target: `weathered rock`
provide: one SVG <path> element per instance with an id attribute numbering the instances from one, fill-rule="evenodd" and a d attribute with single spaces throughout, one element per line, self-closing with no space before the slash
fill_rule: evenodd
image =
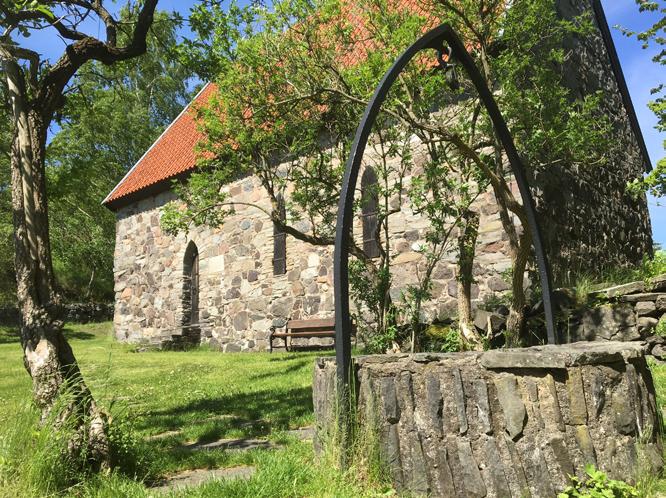
<path id="1" fill-rule="evenodd" d="M 639 338 L 636 328 L 636 319 L 634 311 L 632 307 L 628 305 L 616 305 L 608 304 L 585 310 L 582 316 L 582 320 L 585 337 L 579 339 L 592 340 L 598 338 L 609 340 L 613 340 L 615 336 L 620 335 L 624 341 Z"/>
<path id="2" fill-rule="evenodd" d="M 653 292 L 657 291 L 658 292 L 666 291 L 666 274 L 661 274 L 650 279 L 648 289 Z"/>
<path id="3" fill-rule="evenodd" d="M 489 322 L 492 333 L 497 333 L 503 328 L 506 323 L 506 318 L 498 313 L 494 313 L 479 309 L 477 309 L 474 319 L 474 326 L 486 333 L 487 333 L 488 329 Z"/>
<path id="4" fill-rule="evenodd" d="M 619 297 L 617 301 L 622 302 L 635 303 L 641 301 L 655 301 L 663 294 L 651 292 L 653 293 L 641 293 L 626 295 Z"/>
<path id="5" fill-rule="evenodd" d="M 186 470 L 170 476 L 162 480 L 155 486 L 150 488 L 151 491 L 165 493 L 190 487 L 198 486 L 206 482 L 217 480 L 234 480 L 238 479 L 245 480 L 250 479 L 256 470 L 254 466 L 237 466 L 237 467 L 214 469 L 202 469 Z"/>
<path id="6" fill-rule="evenodd" d="M 183 449 L 195 451 L 221 449 L 239 451 L 245 451 L 255 449 L 268 449 L 277 448 L 276 444 L 268 440 L 262 439 L 241 438 L 239 439 L 222 439 L 206 443 L 198 443 L 198 442 L 186 444 L 180 447 Z"/>
<path id="7" fill-rule="evenodd" d="M 642 336 L 646 336 L 650 334 L 656 327 L 659 321 L 657 318 L 651 317 L 642 317 L 638 319 L 637 327 Z"/>
<path id="8" fill-rule="evenodd" d="M 465 491 L 465 496 L 474 497 L 485 497 L 487 493 L 486 487 L 482 477 L 477 463 L 474 458 L 469 441 L 463 440 L 457 441 L 457 451 L 460 467 L 462 471 L 461 479 L 462 485 Z"/>
<path id="9" fill-rule="evenodd" d="M 660 296 L 656 299 L 655 304 L 656 310 L 660 313 L 666 313 L 666 295 L 658 295 Z"/>
<path id="10" fill-rule="evenodd" d="M 510 437 L 514 440 L 521 435 L 526 421 L 527 411 L 519 393 L 516 377 L 510 374 L 507 374 L 494 379 L 494 381 L 501 407 L 504 414 L 505 428 Z"/>
<path id="11" fill-rule="evenodd" d="M 650 316 L 656 313 L 656 306 L 655 302 L 649 301 L 640 301 L 635 304 L 634 308 L 636 313 L 638 317 L 646 316 Z"/>

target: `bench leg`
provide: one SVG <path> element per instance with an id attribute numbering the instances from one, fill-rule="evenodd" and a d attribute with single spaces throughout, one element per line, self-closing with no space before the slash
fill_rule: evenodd
<path id="1" fill-rule="evenodd" d="M 273 345 L 272 343 L 273 339 L 273 335 L 275 331 L 276 330 L 272 327 L 271 327 L 269 335 L 269 354 L 272 353 L 273 349 Z"/>
<path id="2" fill-rule="evenodd" d="M 288 344 L 288 337 L 284 337 L 284 342 L 285 352 L 287 352 L 289 351 Z"/>

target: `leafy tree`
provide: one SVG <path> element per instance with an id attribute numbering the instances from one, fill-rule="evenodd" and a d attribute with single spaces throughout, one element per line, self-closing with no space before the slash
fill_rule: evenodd
<path id="1" fill-rule="evenodd" d="M 11 140 L 9 111 L 4 107 L 0 107 L 0 306 L 12 305 L 15 301 L 15 280 L 13 268 L 13 253 L 11 195 L 10 184 L 11 180 L 10 165 L 10 148 Z"/>
<path id="2" fill-rule="evenodd" d="M 584 36 L 592 26 L 588 19 L 569 23 L 558 18 L 551 1 L 516 2 L 506 11 L 504 0 L 485 2 L 481 9 L 475 0 L 431 1 L 419 11 L 398 9 L 386 0 L 366 0 L 352 4 L 332 0 L 317 2 L 277 2 L 272 11 L 254 5 L 244 9 L 234 5 L 227 11 L 205 3 L 196 8 L 190 20 L 199 37 L 184 46 L 183 53 L 196 58 L 199 69 L 216 76 L 219 91 L 211 106 L 200 111 L 209 141 L 204 145 L 214 159 L 202 160 L 202 169 L 177 190 L 186 207 L 174 203 L 166 209 L 163 221 L 169 230 L 183 230 L 191 223 L 221 224 L 235 204 L 221 187 L 244 172 L 258 176 L 273 204 L 266 214 L 289 235 L 317 245 L 331 245 L 342 170 L 348 151 L 349 139 L 378 81 L 397 55 L 428 27 L 445 20 L 463 37 L 490 88 L 499 89 L 496 95 L 528 168 L 536 171 L 561 163 L 583 167 L 604 164 L 609 150 L 608 123 L 595 112 L 601 94 L 578 99 L 564 86 L 560 69 L 567 56 L 562 48 L 564 38 L 576 34 Z M 402 316 L 418 328 L 420 304 L 430 298 L 428 269 L 454 243 L 458 253 L 461 334 L 469 345 L 480 348 L 480 339 L 471 324 L 470 292 L 478 216 L 472 203 L 489 185 L 498 201 L 501 221 L 509 239 L 513 271 L 509 342 L 516 343 L 525 330 L 526 300 L 523 284 L 532 244 L 523 207 L 510 188 L 510 176 L 500 144 L 471 83 L 460 73 L 458 90 L 448 90 L 447 77 L 432 68 L 426 56 L 410 65 L 399 79 L 382 108 L 365 161 L 379 173 L 379 206 L 377 230 L 383 245 L 378 259 L 370 258 L 356 243 L 351 250 L 357 262 L 352 269 L 358 278 L 357 298 L 364 298 L 381 329 L 391 330 L 396 310 L 390 296 L 392 257 L 387 239 L 389 220 L 403 200 L 400 193 L 407 192 L 411 208 L 428 217 L 433 229 L 418 270 L 425 276 L 404 295 Z M 423 167 L 413 164 L 410 138 L 416 136 L 425 156 Z M 287 196 L 288 222 L 281 221 L 277 207 L 278 194 Z M 408 176 L 413 178 L 409 185 L 401 183 Z M 359 208 L 364 196 L 358 192 Z"/>
<path id="3" fill-rule="evenodd" d="M 657 13 L 662 15 L 654 24 L 644 31 L 638 32 L 625 28 L 620 28 L 624 35 L 635 38 L 642 43 L 642 48 L 646 49 L 652 46 L 661 47 L 659 51 L 652 59 L 654 63 L 660 66 L 666 66 L 666 39 L 663 34 L 666 26 L 666 7 L 659 6 L 659 2 L 644 0 L 635 0 L 640 12 Z M 637 179 L 630 183 L 630 187 L 636 194 L 645 191 L 656 197 L 666 196 L 666 157 L 660 158 L 653 170 L 643 178 Z M 648 107 L 653 111 L 657 118 L 657 124 L 655 128 L 662 133 L 666 132 L 666 84 L 662 83 L 651 90 L 654 100 L 648 103 Z M 666 149 L 666 140 L 663 141 L 665 151 Z"/>
<path id="4" fill-rule="evenodd" d="M 47 187 L 51 207 L 49 220 L 56 278 L 65 296 L 75 299 L 113 300 L 113 251 L 115 239 L 115 216 L 99 203 L 149 147 L 162 131 L 178 114 L 189 99 L 187 83 L 191 75 L 177 60 L 175 55 L 177 23 L 162 12 L 155 15 L 154 27 L 148 35 L 148 52 L 140 57 L 108 66 L 93 61 L 81 68 L 74 80 L 77 92 L 69 97 L 61 113 L 60 130 L 49 144 L 47 151 Z"/>
<path id="5" fill-rule="evenodd" d="M 146 0 L 139 6 L 130 6 L 131 18 L 120 24 L 101 0 L 49 2 L 2 0 L 0 4 L 0 57 L 3 69 L 4 102 L 11 110 L 11 142 L 10 157 L 17 296 L 21 317 L 20 334 L 25 366 L 32 378 L 34 399 L 46 420 L 65 389 L 73 396 L 62 409 L 61 416 L 50 418 L 67 424 L 76 429 L 77 434 L 68 446 L 73 453 L 85 454 L 85 463 L 94 467 L 108 467 L 109 459 L 106 416 L 97 405 L 83 380 L 72 350 L 63 334 L 60 317 L 61 299 L 56 289 L 50 241 L 46 181 L 46 144 L 48 128 L 65 103 L 65 94 L 72 90 L 71 80 L 83 65 L 94 60 L 109 65 L 139 56 L 146 51 L 146 37 L 152 22 L 157 0 Z M 59 59 L 51 64 L 42 64 L 39 54 L 21 44 L 32 29 L 50 29 L 68 44 Z M 106 28 L 106 40 L 101 40 L 84 32 L 84 20 L 95 17 Z"/>

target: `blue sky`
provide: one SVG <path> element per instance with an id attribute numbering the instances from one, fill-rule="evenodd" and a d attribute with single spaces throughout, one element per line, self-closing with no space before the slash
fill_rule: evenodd
<path id="1" fill-rule="evenodd" d="M 650 89 L 666 81 L 666 69 L 656 65 L 650 60 L 657 51 L 654 47 L 645 51 L 638 42 L 623 36 L 614 26 L 618 24 L 630 29 L 640 31 L 653 24 L 659 15 L 653 14 L 639 13 L 634 0 L 601 0 L 611 29 L 623 70 L 653 165 L 664 155 L 663 142 L 666 136 L 655 131 L 656 117 L 646 106 L 651 97 Z M 666 200 L 661 200 L 659 205 L 657 199 L 649 198 L 648 202 L 652 223 L 654 241 L 666 247 Z M 29 40 L 30 46 L 49 58 L 57 57 L 65 46 L 63 42 L 54 42 L 54 33 L 48 30 L 34 34 Z M 176 11 L 187 17 L 190 7 L 198 2 L 192 0 L 159 0 L 158 9 L 169 11 Z M 99 35 L 103 34 L 103 26 L 90 25 L 86 29 L 98 30 Z M 188 31 L 185 27 L 184 34 Z"/>

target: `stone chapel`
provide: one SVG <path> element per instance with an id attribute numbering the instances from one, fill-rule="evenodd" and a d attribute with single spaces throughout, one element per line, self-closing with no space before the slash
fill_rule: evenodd
<path id="1" fill-rule="evenodd" d="M 205 106 L 216 87 L 209 82 L 171 124 L 102 202 L 117 215 L 114 262 L 115 296 L 114 332 L 120 341 L 159 344 L 184 341 L 206 342 L 225 351 L 267 351 L 270 326 L 283 324 L 286 319 L 325 318 L 333 317 L 332 247 L 315 247 L 281 233 L 261 210 L 240 204 L 220 228 L 198 227 L 177 236 L 167 235 L 160 226 L 161 207 L 177 198 L 171 189 L 173 180 L 184 179 L 197 167 L 196 145 L 203 138 L 195 120 L 194 106 Z M 550 261 L 562 271 L 585 260 L 598 267 L 637 263 L 652 250 L 651 232 L 646 199 L 633 200 L 625 191 L 625 184 L 650 167 L 643 139 L 600 4 L 595 0 L 557 0 L 558 11 L 566 18 L 594 8 L 597 31 L 591 38 L 570 40 L 573 57 L 568 67 L 567 84 L 583 94 L 603 87 L 610 97 L 602 110 L 613 119 L 615 138 L 624 144 L 621 155 L 613 159 L 612 174 L 602 179 L 596 171 L 572 170 L 564 166 L 531 178 Z M 472 294 L 474 306 L 489 296 L 509 289 L 501 274 L 511 268 L 506 241 L 493 195 L 489 190 L 477 203 L 480 221 Z M 405 285 L 413 276 L 413 266 L 422 257 L 417 248 L 426 223 L 404 206 L 398 216 L 391 218 L 390 244 L 395 281 Z M 455 253 L 444 259 L 434 272 L 434 300 L 425 308 L 429 320 L 450 318 L 456 311 Z M 270 210 L 270 203 L 257 178 L 244 177 L 225 186 L 234 201 L 258 205 Z M 360 218 L 354 234 L 363 232 Z"/>

